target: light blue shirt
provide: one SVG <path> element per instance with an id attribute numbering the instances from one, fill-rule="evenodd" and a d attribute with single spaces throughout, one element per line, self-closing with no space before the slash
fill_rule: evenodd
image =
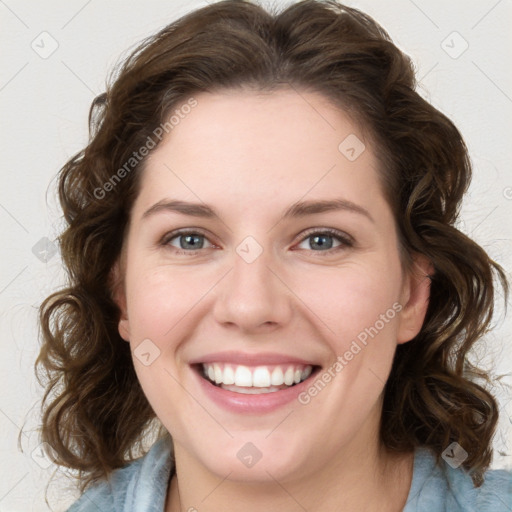
<path id="1" fill-rule="evenodd" d="M 402 512 L 512 512 L 512 472 L 503 470 L 488 470 L 485 474 L 485 482 L 476 489 L 469 474 L 460 467 L 455 469 L 442 461 L 442 466 L 436 466 L 434 454 L 425 448 L 417 448 L 415 452 L 413 478 L 406 505 Z M 156 441 L 145 456 L 112 473 L 110 485 L 106 481 L 89 488 L 66 512 L 164 512 L 165 502 L 170 475 L 174 468 L 170 436 L 166 436 Z"/>

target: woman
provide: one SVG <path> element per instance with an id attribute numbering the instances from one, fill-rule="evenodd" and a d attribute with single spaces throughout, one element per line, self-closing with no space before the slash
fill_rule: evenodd
<path id="1" fill-rule="evenodd" d="M 110 87 L 91 105 L 91 143 L 64 166 L 60 176 L 60 199 L 68 226 L 61 238 L 62 258 L 69 272 L 69 287 L 50 296 L 40 307 L 44 341 L 37 363 L 49 376 L 43 410 L 42 439 L 51 445 L 56 463 L 79 470 L 82 497 L 68 510 L 136 511 L 377 510 L 510 510 L 512 496 L 512 476 L 506 471 L 488 470 L 498 413 L 496 399 L 473 378 L 487 376 L 469 363 L 466 354 L 488 327 L 494 308 L 494 274 L 507 292 L 505 273 L 482 249 L 453 226 L 472 172 L 464 143 L 453 123 L 416 93 L 412 64 L 371 17 L 334 2 L 302 1 L 274 15 L 251 3 L 227 0 L 192 12 L 147 40 L 127 59 Z M 157 440 L 143 457 L 134 456 L 148 434 Z"/>

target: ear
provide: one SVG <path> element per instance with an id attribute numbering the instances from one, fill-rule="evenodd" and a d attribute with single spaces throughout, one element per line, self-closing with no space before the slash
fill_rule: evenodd
<path id="1" fill-rule="evenodd" d="M 121 262 L 118 260 L 111 269 L 110 278 L 112 297 L 120 311 L 120 315 L 118 325 L 118 330 L 120 335 L 125 341 L 129 342 L 130 338 L 129 319 L 128 321 L 126 294 L 123 277 L 122 278 Z"/>
<path id="2" fill-rule="evenodd" d="M 400 312 L 398 332 L 397 333 L 397 343 L 401 344 L 411 340 L 419 333 L 423 324 L 429 303 L 431 278 L 434 273 L 434 268 L 431 262 L 426 256 L 419 254 L 412 255 L 414 261 L 411 269 L 404 278 L 401 301 L 403 308 Z"/>

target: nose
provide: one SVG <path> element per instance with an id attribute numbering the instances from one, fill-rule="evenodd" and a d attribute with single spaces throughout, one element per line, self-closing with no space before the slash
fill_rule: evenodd
<path id="1" fill-rule="evenodd" d="M 285 325 L 291 319 L 293 294 L 287 284 L 281 268 L 275 258 L 271 257 L 271 251 L 265 250 L 258 255 L 260 250 L 254 240 L 246 245 L 242 244 L 233 252 L 232 269 L 229 273 L 221 282 L 217 291 L 214 309 L 214 315 L 217 321 L 225 326 L 235 326 L 241 331 L 248 333 L 266 332 Z"/>

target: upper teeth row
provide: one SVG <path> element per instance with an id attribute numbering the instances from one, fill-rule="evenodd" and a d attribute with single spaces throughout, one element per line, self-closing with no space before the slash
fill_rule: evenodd
<path id="1" fill-rule="evenodd" d="M 202 365 L 203 369 L 204 375 L 217 384 L 234 385 L 242 387 L 264 387 L 277 386 L 285 384 L 289 386 L 296 384 L 307 378 L 312 373 L 312 366 L 294 365 L 284 367 L 276 366 L 270 369 L 266 366 L 260 366 L 252 368 L 242 365 L 232 365 L 216 363 L 206 363 Z"/>

